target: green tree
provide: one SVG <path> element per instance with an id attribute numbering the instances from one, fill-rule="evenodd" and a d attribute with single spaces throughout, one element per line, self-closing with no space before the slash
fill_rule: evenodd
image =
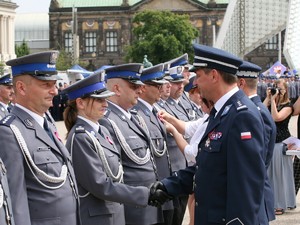
<path id="1" fill-rule="evenodd" d="M 4 75 L 5 69 L 5 63 L 4 62 L 0 62 L 0 76 Z"/>
<path id="2" fill-rule="evenodd" d="M 24 56 L 30 54 L 30 51 L 28 45 L 25 41 L 24 39 L 22 43 L 20 44 L 22 45 L 15 45 L 15 52 L 18 58 L 19 57 Z"/>
<path id="3" fill-rule="evenodd" d="M 136 62 L 142 61 L 145 55 L 147 55 L 149 60 L 155 65 L 159 63 L 168 61 L 181 55 L 187 53 L 191 56 L 193 55 L 192 42 L 199 34 L 198 30 L 191 25 L 188 15 L 180 15 L 167 11 L 144 11 L 137 14 L 133 19 L 134 28 L 133 29 L 134 40 L 131 46 L 127 46 L 126 51 L 126 60 Z"/>
<path id="4" fill-rule="evenodd" d="M 56 69 L 62 71 L 69 69 L 72 67 L 72 59 L 71 55 L 64 50 L 62 49 L 63 50 L 59 50 L 59 56 L 56 62 Z"/>

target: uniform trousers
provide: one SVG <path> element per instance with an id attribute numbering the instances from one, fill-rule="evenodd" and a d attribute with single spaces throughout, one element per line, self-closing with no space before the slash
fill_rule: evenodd
<path id="1" fill-rule="evenodd" d="M 296 156 L 294 160 L 293 166 L 294 176 L 295 188 L 296 196 L 300 187 L 300 159 Z M 297 135 L 299 139 L 300 137 L 300 115 L 298 115 L 297 124 Z"/>
<path id="2" fill-rule="evenodd" d="M 173 223 L 171 224 L 176 225 L 182 225 L 182 223 L 186 210 L 186 208 L 188 200 L 188 195 L 186 195 L 184 196 L 176 197 L 174 200 L 174 208 Z"/>

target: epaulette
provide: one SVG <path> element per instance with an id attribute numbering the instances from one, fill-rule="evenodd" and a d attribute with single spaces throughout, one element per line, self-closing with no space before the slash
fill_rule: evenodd
<path id="1" fill-rule="evenodd" d="M 131 114 L 136 115 L 137 115 L 137 110 L 135 109 L 131 109 L 130 112 Z"/>
<path id="2" fill-rule="evenodd" d="M 85 132 L 85 128 L 81 126 L 79 126 L 75 128 L 75 133 L 84 133 Z"/>
<path id="3" fill-rule="evenodd" d="M 239 99 L 236 103 L 235 101 L 234 104 L 236 108 L 237 111 L 246 110 L 248 109 L 247 105 L 243 104 Z"/>
<path id="4" fill-rule="evenodd" d="M 2 119 L 1 119 L 0 123 L 1 125 L 10 126 L 12 122 L 16 117 L 16 116 L 11 114 L 9 115 L 8 115 Z"/>

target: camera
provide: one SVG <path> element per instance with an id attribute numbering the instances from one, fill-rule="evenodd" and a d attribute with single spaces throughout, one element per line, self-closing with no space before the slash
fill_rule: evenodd
<path id="1" fill-rule="evenodd" d="M 279 92 L 281 89 L 277 87 L 271 87 L 270 90 L 271 95 L 275 95 L 276 94 L 276 90 L 278 90 L 279 94 L 281 93 Z"/>

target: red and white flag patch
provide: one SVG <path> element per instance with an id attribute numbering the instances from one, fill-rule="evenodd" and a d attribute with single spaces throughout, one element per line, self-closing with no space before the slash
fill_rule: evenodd
<path id="1" fill-rule="evenodd" d="M 252 132 L 242 132 L 241 135 L 241 140 L 245 140 L 250 139 L 252 138 L 251 133 Z"/>

